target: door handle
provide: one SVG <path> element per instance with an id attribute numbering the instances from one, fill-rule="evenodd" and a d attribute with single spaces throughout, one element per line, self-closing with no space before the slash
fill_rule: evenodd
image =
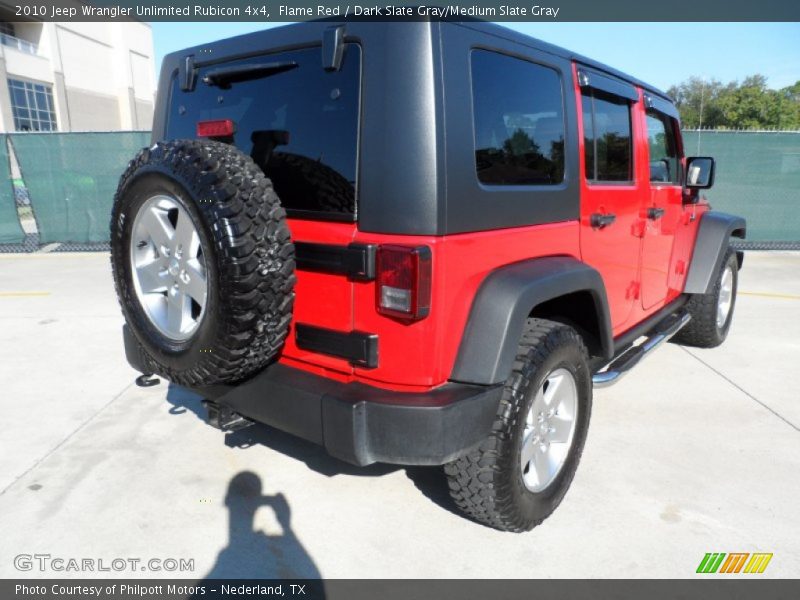
<path id="1" fill-rule="evenodd" d="M 590 223 L 593 228 L 597 228 L 601 229 L 606 227 L 614 223 L 616 219 L 616 215 L 612 213 L 593 213 L 590 217 Z"/>
<path id="2" fill-rule="evenodd" d="M 665 213 L 665 208 L 650 207 L 647 211 L 647 215 L 648 219 L 655 220 L 662 218 Z"/>

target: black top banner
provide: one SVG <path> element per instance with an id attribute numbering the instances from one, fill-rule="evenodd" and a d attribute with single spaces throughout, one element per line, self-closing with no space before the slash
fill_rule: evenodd
<path id="1" fill-rule="evenodd" d="M 76 0 L 0 0 L 0 15 L 4 21 L 38 20 L 43 21 L 123 21 L 127 20 L 188 22 L 197 21 L 290 22 L 323 19 L 337 20 L 406 21 L 430 20 L 459 21 L 474 19 L 501 22 L 635 22 L 639 21 L 662 22 L 800 21 L 800 3 L 793 0 L 670 0 L 663 2 L 644 2 L 640 0 L 542 0 L 540 4 L 533 0 L 468 0 L 464 2 L 439 0 L 404 2 L 360 0 L 295 0 L 291 2 L 263 0 L 91 0 L 83 2 Z"/>

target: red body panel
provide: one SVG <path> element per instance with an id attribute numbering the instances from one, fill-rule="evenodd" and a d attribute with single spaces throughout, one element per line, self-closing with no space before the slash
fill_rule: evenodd
<path id="1" fill-rule="evenodd" d="M 293 323 L 301 322 L 343 331 L 356 330 L 379 334 L 379 367 L 372 369 L 352 368 L 347 361 L 297 349 L 292 332 L 281 356 L 284 363 L 329 376 L 332 369 L 338 379 L 355 380 L 395 390 L 419 391 L 440 385 L 447 380 L 453 367 L 474 296 L 485 277 L 497 267 L 537 256 L 566 255 L 578 257 L 578 222 L 571 222 L 438 237 L 385 235 L 356 232 L 354 225 L 289 220 L 294 240 L 346 244 L 350 242 L 387 244 L 427 245 L 432 250 L 433 286 L 430 314 L 422 320 L 409 322 L 381 315 L 376 311 L 375 282 L 352 282 L 340 275 L 328 275 L 298 271 L 297 295 Z M 355 238 L 346 237 L 355 231 Z"/>
<path id="2" fill-rule="evenodd" d="M 682 291 L 701 214 L 706 205 L 684 205 L 680 186 L 650 185 L 644 102 L 640 99 L 632 108 L 632 129 L 634 140 L 634 183 L 621 185 L 601 185 L 586 183 L 582 115 L 576 115 L 579 131 L 581 220 L 567 222 L 437 237 L 375 234 L 360 232 L 355 224 L 335 223 L 290 219 L 293 240 L 343 245 L 353 242 L 428 246 L 432 253 L 433 284 L 430 315 L 413 323 L 377 313 L 375 282 L 349 281 L 345 276 L 298 271 L 293 324 L 299 322 L 346 332 L 354 330 L 379 334 L 379 359 L 377 369 L 353 368 L 348 361 L 298 349 L 291 331 L 280 361 L 292 366 L 343 381 L 360 381 L 374 386 L 401 391 L 421 391 L 444 384 L 451 373 L 476 292 L 487 275 L 501 266 L 531 258 L 557 255 L 577 257 L 596 268 L 604 278 L 615 338 L 677 297 Z M 592 228 L 590 221 L 592 213 L 614 213 L 617 221 L 603 229 Z M 663 218 L 654 221 L 646 218 L 648 207 L 666 208 Z M 580 89 L 573 73 L 573 88 L 580 108 Z"/>
<path id="3" fill-rule="evenodd" d="M 292 324 L 299 322 L 340 331 L 349 331 L 353 329 L 353 284 L 345 276 L 297 270 L 296 274 L 297 278 L 293 320 Z M 290 219 L 289 225 L 293 241 L 299 241 L 341 245 L 345 246 L 351 243 L 356 232 L 356 225 L 351 223 L 337 223 Z M 352 373 L 352 367 L 346 360 L 300 349 L 296 347 L 293 326 L 283 349 L 283 356 L 330 369 L 345 374 Z"/>
<path id="4" fill-rule="evenodd" d="M 578 256 L 578 226 L 575 221 L 555 224 L 439 237 L 418 237 L 359 234 L 356 241 L 368 243 L 426 244 L 431 248 L 433 256 L 433 286 L 430 315 L 424 319 L 411 323 L 384 317 L 375 310 L 374 281 L 355 285 L 355 329 L 380 333 L 380 366 L 375 369 L 355 369 L 358 378 L 375 385 L 393 384 L 393 390 L 407 386 L 430 387 L 444 383 L 451 373 L 472 303 L 479 286 L 490 272 L 501 266 L 536 256 L 559 255 Z"/>

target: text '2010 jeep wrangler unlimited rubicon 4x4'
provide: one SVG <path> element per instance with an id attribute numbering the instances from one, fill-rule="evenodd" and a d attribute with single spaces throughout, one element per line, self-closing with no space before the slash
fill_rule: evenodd
<path id="1" fill-rule="evenodd" d="M 610 385 L 666 339 L 708 348 L 723 343 L 730 326 L 742 256 L 729 249 L 730 236 L 745 236 L 743 219 L 710 210 L 697 191 L 713 184 L 714 159 L 684 157 L 677 110 L 662 92 L 596 62 L 493 25 L 478 23 L 351 23 L 311 22 L 255 33 L 168 55 L 162 66 L 151 147 L 140 151 L 120 180 L 111 222 L 113 272 L 125 319 L 124 337 L 128 361 L 147 377 L 156 373 L 205 397 L 211 422 L 225 430 L 260 421 L 322 445 L 331 455 L 360 466 L 376 462 L 443 466 L 454 502 L 471 517 L 501 530 L 520 531 L 532 529 L 556 508 L 571 482 L 587 435 L 594 386 Z"/>

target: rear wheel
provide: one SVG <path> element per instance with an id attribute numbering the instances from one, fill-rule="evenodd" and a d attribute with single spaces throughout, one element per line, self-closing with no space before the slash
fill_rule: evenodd
<path id="1" fill-rule="evenodd" d="M 687 303 L 686 308 L 692 317 L 688 324 L 674 336 L 673 341 L 680 344 L 704 348 L 710 348 L 718 346 L 724 342 L 727 337 L 732 320 L 735 305 L 738 283 L 738 263 L 734 249 L 729 249 L 726 253 L 715 279 L 712 289 L 709 293 L 693 295 Z"/>
<path id="2" fill-rule="evenodd" d="M 562 500 L 573 479 L 585 442 L 591 411 L 592 389 L 586 349 L 578 333 L 567 325 L 540 319 L 529 319 L 519 346 L 514 368 L 506 384 L 492 431 L 477 449 L 445 466 L 451 495 L 458 507 L 473 519 L 501 530 L 519 532 L 532 529 L 552 513 Z"/>

